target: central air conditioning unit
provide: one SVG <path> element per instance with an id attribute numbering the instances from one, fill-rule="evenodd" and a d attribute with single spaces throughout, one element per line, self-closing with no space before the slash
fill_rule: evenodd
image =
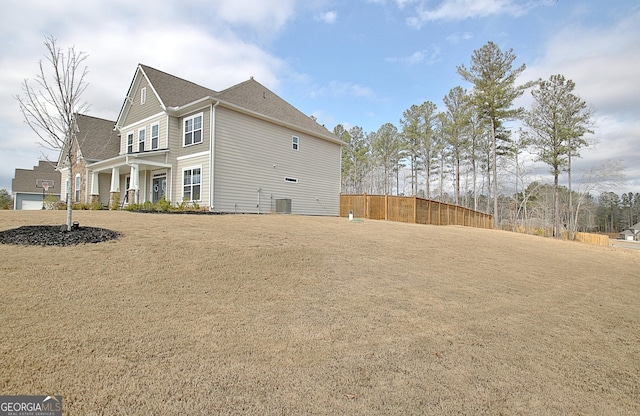
<path id="1" fill-rule="evenodd" d="M 276 213 L 281 214 L 291 214 L 292 199 L 277 199 L 275 200 L 276 204 Z"/>

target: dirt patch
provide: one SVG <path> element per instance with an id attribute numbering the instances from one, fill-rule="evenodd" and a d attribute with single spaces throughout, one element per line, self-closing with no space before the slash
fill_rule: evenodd
<path id="1" fill-rule="evenodd" d="M 640 252 L 481 229 L 401 224 L 381 221 L 349 222 L 345 219 L 271 215 L 175 216 L 83 211 L 73 215 L 82 224 L 119 231 L 122 237 L 108 242 L 59 248 L 0 245 L 0 390 L 4 394 L 61 394 L 66 414 L 545 414 L 599 414 L 634 415 L 640 413 Z M 0 230 L 64 222 L 64 212 L 0 212 Z"/>

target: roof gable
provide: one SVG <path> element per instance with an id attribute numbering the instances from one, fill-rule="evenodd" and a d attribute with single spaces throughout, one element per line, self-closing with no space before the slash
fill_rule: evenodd
<path id="1" fill-rule="evenodd" d="M 114 121 L 78 114 L 76 117 L 78 129 L 76 136 L 76 140 L 83 158 L 88 161 L 95 161 L 104 160 L 118 155 L 119 152 L 120 140 L 119 136 L 114 129 L 115 125 Z"/>
<path id="2" fill-rule="evenodd" d="M 252 78 L 246 81 L 219 92 L 202 86 L 145 65 L 139 64 L 124 104 L 117 121 L 117 125 L 121 127 L 131 106 L 132 98 L 130 94 L 134 94 L 140 76 L 144 76 L 160 101 L 164 111 L 175 110 L 203 100 L 220 101 L 255 114 L 298 128 L 324 138 L 341 142 L 331 132 L 284 100 L 267 88 Z"/>
<path id="3" fill-rule="evenodd" d="M 140 64 L 140 68 L 157 94 L 165 109 L 172 107 L 179 107 L 209 96 L 213 96 L 217 93 L 213 90 L 201 86 L 192 82 L 177 77 L 144 65 Z"/>

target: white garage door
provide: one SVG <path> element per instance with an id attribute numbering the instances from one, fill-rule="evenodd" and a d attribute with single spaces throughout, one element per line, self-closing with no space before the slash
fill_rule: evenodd
<path id="1" fill-rule="evenodd" d="M 23 200 L 21 205 L 21 209 L 24 210 L 41 210 L 42 208 L 42 201 L 35 201 Z"/>

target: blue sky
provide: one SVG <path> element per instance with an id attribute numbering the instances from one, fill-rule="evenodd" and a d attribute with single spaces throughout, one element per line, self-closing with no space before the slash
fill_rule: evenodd
<path id="1" fill-rule="evenodd" d="M 89 86 L 83 98 L 91 105 L 89 115 L 115 120 L 139 62 L 214 89 L 221 90 L 252 76 L 305 113 L 314 116 L 331 131 L 335 125 L 360 126 L 368 133 L 388 122 L 398 125 L 404 109 L 428 100 L 442 108 L 442 97 L 457 85 L 469 88 L 456 72 L 456 66 L 469 64 L 472 52 L 490 41 L 517 55 L 516 65 L 527 64 L 521 83 L 559 73 L 576 82 L 576 91 L 594 110 L 596 125 L 593 146 L 575 166 L 574 181 L 584 172 L 608 160 L 621 161 L 628 182 L 614 192 L 640 192 L 640 29 L 640 3 L 636 0 L 601 1 L 531 0 L 186 0 L 169 2 L 161 0 L 82 0 L 5 0 L 0 21 L 0 152 L 0 188 L 10 189 L 15 168 L 32 168 L 45 153 L 55 160 L 56 155 L 38 146 L 36 137 L 24 123 L 15 100 L 23 78 L 33 79 L 44 54 L 44 36 L 53 35 L 63 47 L 73 46 L 88 54 Z M 531 174 L 532 179 L 545 176 L 546 168 L 539 166 Z M 526 107 L 530 101 L 528 92 L 517 104 Z"/>

